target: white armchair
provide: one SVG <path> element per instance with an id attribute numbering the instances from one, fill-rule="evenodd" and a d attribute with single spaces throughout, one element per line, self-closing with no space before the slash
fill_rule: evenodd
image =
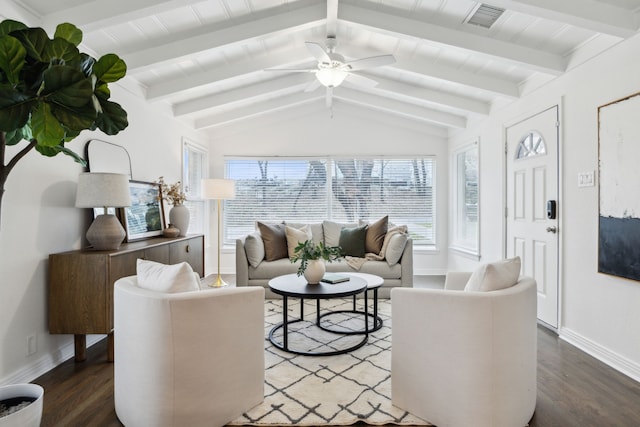
<path id="1" fill-rule="evenodd" d="M 211 289 L 191 292 L 161 293 L 136 287 L 136 275 L 117 280 L 114 291 L 114 334 L 115 342 L 114 383 L 115 407 L 118 418 L 127 427 L 150 426 L 221 426 L 241 415 L 245 411 L 264 400 L 264 289 L 256 287 L 246 288 Z"/>
<path id="2" fill-rule="evenodd" d="M 439 426 L 497 426 L 514 427 L 527 425 L 533 414 L 536 402 L 537 338 L 536 302 L 536 281 L 528 277 L 521 277 L 514 286 L 501 290 L 486 292 L 464 292 L 464 287 L 471 273 L 448 273 L 444 290 L 395 288 L 391 291 L 392 307 L 392 400 L 394 405 Z"/>

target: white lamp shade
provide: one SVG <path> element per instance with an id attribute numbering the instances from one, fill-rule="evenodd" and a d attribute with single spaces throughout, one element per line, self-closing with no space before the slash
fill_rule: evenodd
<path id="1" fill-rule="evenodd" d="M 348 74 L 347 72 L 339 69 L 331 68 L 323 68 L 316 71 L 316 76 L 320 83 L 326 87 L 332 88 L 340 85 L 344 81 Z"/>
<path id="2" fill-rule="evenodd" d="M 219 199 L 217 200 L 231 199 L 235 199 L 235 183 L 233 180 L 223 179 L 203 179 L 201 183 L 201 195 L 203 199 Z"/>
<path id="3" fill-rule="evenodd" d="M 90 173 L 88 172 L 79 174 L 78 185 L 76 195 L 76 207 L 83 208 L 108 207 L 123 207 L 131 205 L 131 199 L 129 189 L 129 175 L 112 173 Z"/>

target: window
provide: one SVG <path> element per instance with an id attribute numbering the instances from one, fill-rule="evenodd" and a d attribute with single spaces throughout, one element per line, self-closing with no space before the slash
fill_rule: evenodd
<path id="1" fill-rule="evenodd" d="M 207 168 L 208 163 L 206 149 L 183 138 L 182 150 L 183 166 L 182 171 L 183 179 L 182 177 L 183 188 L 187 197 L 185 205 L 190 211 L 189 233 L 205 233 L 206 204 L 206 200 L 201 199 L 201 179 L 208 177 Z"/>
<path id="2" fill-rule="evenodd" d="M 538 156 L 546 154 L 546 146 L 543 139 L 541 135 L 535 131 L 530 131 L 523 136 L 519 142 L 518 147 L 516 151 L 516 159 L 522 159 L 530 157 Z"/>
<path id="3" fill-rule="evenodd" d="M 435 160 L 429 157 L 406 159 L 382 158 L 281 158 L 225 159 L 225 177 L 236 181 L 236 199 L 225 201 L 224 218 L 224 242 L 229 245 L 238 237 L 254 231 L 256 220 L 314 223 L 328 219 L 340 222 L 356 222 L 360 219 L 374 220 L 389 214 L 389 221 L 395 224 L 406 224 L 416 245 L 435 245 L 435 196 L 434 192 Z"/>
<path id="4" fill-rule="evenodd" d="M 479 212 L 478 147 L 476 142 L 455 152 L 453 160 L 453 198 L 453 231 L 452 248 L 475 255 L 479 254 Z"/>

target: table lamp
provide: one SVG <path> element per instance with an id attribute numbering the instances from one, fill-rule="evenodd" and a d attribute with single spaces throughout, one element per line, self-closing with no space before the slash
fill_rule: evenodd
<path id="1" fill-rule="evenodd" d="M 201 187 L 201 195 L 203 199 L 213 200 L 217 200 L 217 233 L 218 237 L 217 258 L 217 277 L 215 281 L 209 285 L 212 287 L 221 287 L 229 285 L 222 280 L 220 272 L 220 256 L 222 243 L 221 234 L 221 200 L 230 199 L 235 199 L 235 183 L 233 180 L 223 179 L 203 179 Z"/>
<path id="2" fill-rule="evenodd" d="M 114 250 L 119 248 L 126 235 L 125 231 L 116 216 L 108 213 L 107 208 L 127 207 L 131 205 L 131 199 L 129 189 L 129 178 L 126 174 L 106 173 L 91 173 L 87 172 L 79 175 L 76 197 L 76 207 L 83 208 L 104 208 L 104 213 L 96 217 L 86 233 L 86 238 L 95 250 Z"/>

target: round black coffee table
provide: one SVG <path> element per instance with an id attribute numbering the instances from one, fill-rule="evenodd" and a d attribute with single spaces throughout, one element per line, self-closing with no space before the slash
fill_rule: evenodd
<path id="1" fill-rule="evenodd" d="M 312 356 L 327 356 L 347 353 L 363 346 L 368 341 L 368 325 L 367 292 L 368 282 L 360 277 L 350 276 L 350 280 L 336 284 L 322 283 L 309 285 L 304 277 L 291 274 L 272 278 L 268 284 L 270 289 L 283 297 L 283 321 L 272 328 L 269 334 L 269 339 L 275 347 L 291 353 Z M 362 340 L 347 348 L 330 351 L 304 351 L 289 348 L 288 336 L 290 324 L 304 321 L 304 299 L 316 299 L 316 326 L 320 326 L 320 300 L 325 299 L 342 298 L 356 295 L 360 293 L 364 293 L 364 312 L 363 312 L 365 327 Z M 298 319 L 288 320 L 288 297 L 300 298 L 300 315 Z M 274 338 L 274 333 L 282 327 L 282 343 L 277 342 Z M 335 334 L 346 335 L 339 332 L 331 332 Z"/>

